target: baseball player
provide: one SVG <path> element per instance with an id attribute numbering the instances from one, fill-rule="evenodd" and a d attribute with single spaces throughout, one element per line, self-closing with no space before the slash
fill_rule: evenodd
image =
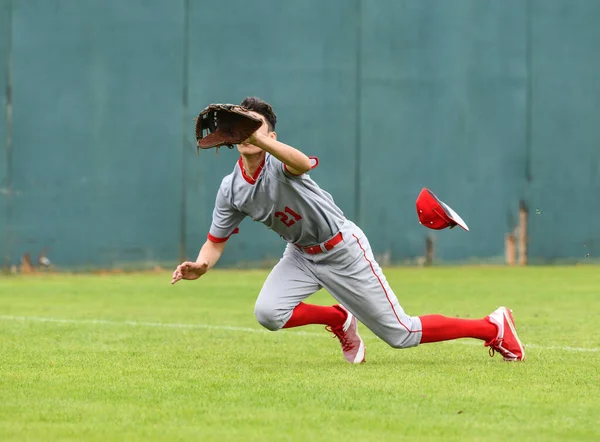
<path id="1" fill-rule="evenodd" d="M 261 326 L 273 331 L 312 324 L 320 324 L 339 339 L 345 359 L 350 363 L 365 362 L 365 345 L 359 334 L 358 320 L 393 348 L 409 348 L 422 344 L 464 338 L 481 339 L 493 355 L 498 351 L 507 362 L 524 360 L 524 349 L 517 335 L 511 311 L 502 306 L 483 319 L 463 319 L 436 315 L 410 316 L 405 313 L 376 260 L 364 232 L 343 214 L 330 194 L 321 188 L 307 173 L 318 165 L 318 160 L 278 140 L 275 128 L 277 119 L 271 105 L 257 98 L 248 96 L 240 105 L 262 121 L 262 126 L 237 147 L 240 156 L 231 173 L 224 177 L 217 193 L 210 230 L 195 262 L 184 262 L 175 269 L 170 283 L 174 284 L 181 280 L 194 280 L 202 276 L 217 263 L 231 235 L 237 233 L 239 224 L 246 216 L 262 223 L 288 242 L 282 257 L 269 274 L 256 300 L 255 315 Z M 306 298 L 324 287 L 340 304 L 323 306 L 306 303 Z"/>

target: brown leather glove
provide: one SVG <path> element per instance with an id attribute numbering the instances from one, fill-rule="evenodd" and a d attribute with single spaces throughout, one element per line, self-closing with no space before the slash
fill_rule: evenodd
<path id="1" fill-rule="evenodd" d="M 231 149 L 237 144 L 240 144 L 253 134 L 262 124 L 262 120 L 251 115 L 248 110 L 238 105 L 228 104 L 211 104 L 201 111 L 196 119 L 195 132 L 198 150 L 205 149 L 218 148 L 222 146 L 226 146 Z"/>

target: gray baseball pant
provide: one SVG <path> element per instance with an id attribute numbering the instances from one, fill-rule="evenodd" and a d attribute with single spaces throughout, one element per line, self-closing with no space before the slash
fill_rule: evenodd
<path id="1" fill-rule="evenodd" d="M 374 257 L 368 240 L 362 230 L 348 219 L 340 230 L 344 240 L 331 250 L 315 255 L 309 255 L 294 245 L 288 244 L 281 259 L 272 270 L 266 280 L 256 301 L 255 314 L 260 324 L 272 331 L 281 329 L 290 318 L 293 310 L 299 303 L 322 288 L 326 289 L 332 296 L 377 336 L 394 348 L 405 348 L 417 346 L 421 339 L 421 322 L 417 316 L 408 316 L 404 311 Z"/>

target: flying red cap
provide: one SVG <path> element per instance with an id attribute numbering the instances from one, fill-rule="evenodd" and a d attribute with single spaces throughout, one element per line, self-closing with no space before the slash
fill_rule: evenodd
<path id="1" fill-rule="evenodd" d="M 452 228 L 458 225 L 465 230 L 470 231 L 464 220 L 452 209 L 427 188 L 423 188 L 420 193 L 416 201 L 416 208 L 420 223 L 426 227 L 437 230 L 441 230 L 448 227 Z"/>

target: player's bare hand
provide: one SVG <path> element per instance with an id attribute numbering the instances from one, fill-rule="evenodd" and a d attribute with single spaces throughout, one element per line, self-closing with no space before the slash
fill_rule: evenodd
<path id="1" fill-rule="evenodd" d="M 188 262 L 190 261 L 179 264 L 173 273 L 171 284 L 175 284 L 177 282 L 182 279 L 187 280 L 193 280 L 197 279 L 206 273 L 208 269 L 208 263 Z"/>
<path id="2" fill-rule="evenodd" d="M 247 144 L 254 145 L 256 146 L 261 135 L 258 130 L 257 130 L 245 140 L 242 144 Z"/>

